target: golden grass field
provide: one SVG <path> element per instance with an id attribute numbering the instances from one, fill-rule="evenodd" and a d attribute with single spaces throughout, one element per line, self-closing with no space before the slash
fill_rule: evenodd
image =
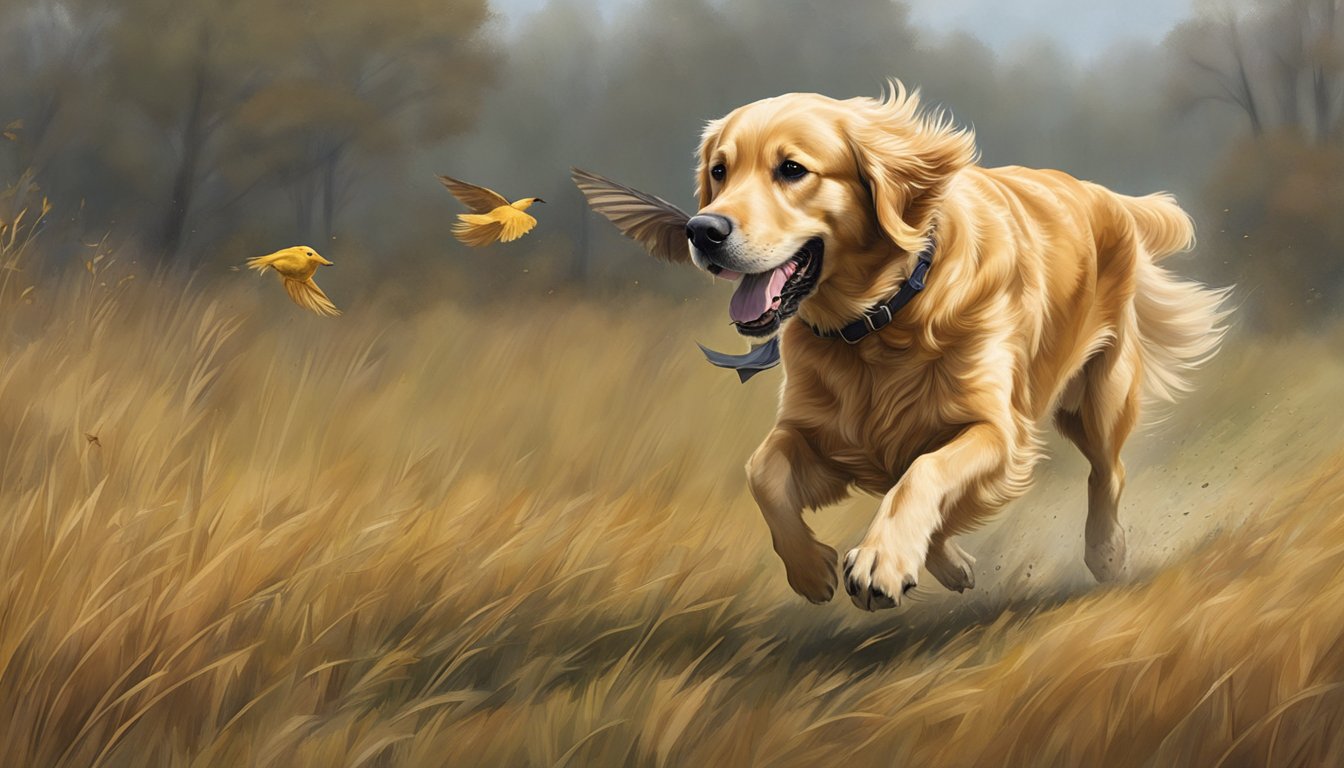
<path id="1" fill-rule="evenodd" d="M 909 608 L 869 616 L 842 599 L 817 608 L 790 593 L 740 469 L 773 418 L 777 371 L 743 384 L 702 362 L 692 340 L 735 349 L 720 292 L 682 303 L 638 298 L 604 306 L 555 297 L 515 306 L 450 303 L 394 311 L 349 283 L 323 283 L 347 314 L 334 320 L 303 314 L 271 280 L 230 271 L 184 283 L 154 280 L 113 255 L 51 278 L 34 279 L 37 253 L 19 238 L 0 270 L 0 756 L 4 766 L 1285 765 L 1344 765 L 1344 358 L 1338 329 L 1283 340 L 1234 335 L 1189 400 L 1128 446 L 1129 484 L 1123 507 L 1132 555 L 1129 584 L 1099 589 L 1081 564 L 1086 464 L 1057 440 L 1032 492 L 964 546 L 978 557 L 976 590 L 955 596 L 926 576 Z M 862 497 L 808 519 L 842 553 L 858 538 L 876 500 Z"/>

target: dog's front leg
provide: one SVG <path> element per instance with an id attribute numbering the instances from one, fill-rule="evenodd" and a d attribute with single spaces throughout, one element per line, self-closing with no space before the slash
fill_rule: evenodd
<path id="1" fill-rule="evenodd" d="M 837 554 L 834 549 L 818 541 L 801 516 L 802 510 L 833 503 L 843 497 L 848 486 L 847 481 L 825 468 L 805 439 L 794 430 L 776 427 L 752 456 L 746 467 L 751 491 L 769 527 L 774 549 L 785 564 L 788 582 L 793 590 L 814 603 L 828 602 L 835 593 Z"/>
<path id="2" fill-rule="evenodd" d="M 901 479 L 883 498 L 878 512 L 860 545 L 848 553 L 844 562 L 846 589 L 855 605 L 866 610 L 895 607 L 903 595 L 916 585 L 919 571 L 924 563 L 932 535 L 942 526 L 942 510 L 977 483 L 1002 475 L 1008 456 L 1008 442 L 1000 428 L 987 423 L 979 423 L 966 428 L 941 448 L 916 459 Z"/>

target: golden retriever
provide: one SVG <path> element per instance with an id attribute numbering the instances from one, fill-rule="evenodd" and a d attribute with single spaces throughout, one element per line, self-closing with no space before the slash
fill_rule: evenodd
<path id="1" fill-rule="evenodd" d="M 779 333 L 785 374 L 776 424 L 746 465 L 748 479 L 792 588 L 812 602 L 830 601 L 837 584 L 837 552 L 815 538 L 800 513 L 835 503 L 856 488 L 882 497 L 867 533 L 843 559 L 843 581 L 855 605 L 868 610 L 897 606 L 925 568 L 949 590 L 974 586 L 973 558 L 953 541 L 1026 491 L 1041 451 L 1040 424 L 1047 415 L 1090 462 L 1085 562 L 1098 580 L 1114 580 L 1124 566 L 1126 543 L 1116 510 L 1126 475 L 1119 451 L 1138 420 L 1143 394 L 1166 400 L 1189 388 L 1185 374 L 1213 354 L 1221 338 L 1226 293 L 1177 279 L 1157 262 L 1193 244 L 1193 223 L 1168 194 L 1128 197 L 1057 171 L 978 166 L 973 133 L 920 108 L 918 96 L 895 81 L 885 98 L 837 100 L 814 94 L 789 94 L 752 103 L 708 124 L 701 140 L 697 189 L 701 210 L 687 222 L 654 207 L 635 205 L 613 221 L 663 255 L 739 281 L 729 312 L 741 333 L 755 337 Z M 921 255 L 931 259 L 923 291 L 892 315 L 875 312 L 908 280 Z M 855 340 L 834 337 L 838 330 L 867 316 L 865 334 Z"/>

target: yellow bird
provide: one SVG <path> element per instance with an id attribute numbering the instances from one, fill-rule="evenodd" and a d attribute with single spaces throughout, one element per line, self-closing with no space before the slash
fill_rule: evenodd
<path id="1" fill-rule="evenodd" d="M 294 246 L 268 255 L 247 260 L 246 265 L 260 273 L 272 268 L 282 277 L 283 284 L 290 297 L 296 304 L 317 314 L 327 316 L 337 316 L 342 314 L 312 279 L 319 265 L 333 265 L 308 246 Z"/>
<path id="2" fill-rule="evenodd" d="M 458 215 L 458 221 L 453 228 L 454 235 L 462 242 L 473 247 L 485 246 L 495 242 L 510 242 L 523 236 L 533 229 L 537 222 L 535 218 L 524 212 L 534 203 L 545 203 L 543 199 L 534 197 L 523 198 L 511 203 L 505 198 L 492 190 L 445 176 L 439 176 L 440 180 L 456 198 L 468 207 L 473 212 Z"/>

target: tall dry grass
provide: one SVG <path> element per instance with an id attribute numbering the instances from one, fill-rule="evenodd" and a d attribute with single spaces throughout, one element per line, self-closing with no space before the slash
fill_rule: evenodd
<path id="1" fill-rule="evenodd" d="M 720 295 L 679 306 L 631 299 L 618 307 L 551 300 L 472 310 L 447 303 L 403 313 L 352 293 L 335 296 L 348 313 L 337 321 L 303 315 L 272 282 L 241 274 L 187 283 L 149 279 L 107 252 L 91 251 L 86 265 L 45 281 L 32 280 L 34 253 L 12 254 L 0 306 L 0 751 L 5 765 L 40 766 L 1215 764 L 1344 762 L 1344 535 L 1338 337 L 1234 341 L 1192 399 L 1158 432 L 1134 440 L 1125 513 L 1135 557 L 1133 584 L 1099 591 L 1081 566 L 1084 464 L 1062 449 L 1034 492 L 966 546 L 979 557 L 978 589 L 964 597 L 944 593 L 927 577 L 909 610 L 867 616 L 841 601 L 817 609 L 790 594 L 742 480 L 741 465 L 772 419 L 777 374 L 744 385 L 699 361 L 692 338 L 730 345 Z M 813 518 L 821 534 L 842 548 L 856 538 L 875 501 L 859 499 Z"/>

